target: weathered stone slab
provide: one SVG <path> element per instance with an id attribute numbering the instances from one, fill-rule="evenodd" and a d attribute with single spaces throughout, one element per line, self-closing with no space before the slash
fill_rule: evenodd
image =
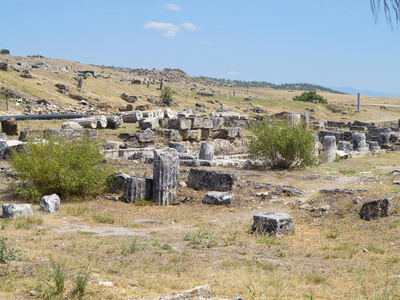
<path id="1" fill-rule="evenodd" d="M 197 130 L 180 130 L 180 135 L 181 135 L 183 140 L 186 141 L 186 140 L 195 141 L 200 141 L 201 137 L 201 130 L 199 129 L 195 129 Z"/>
<path id="2" fill-rule="evenodd" d="M 174 149 L 169 148 L 167 149 L 158 149 L 154 150 L 153 171 L 153 199 L 157 204 L 162 205 L 168 205 L 172 204 L 175 199 L 178 186 L 179 182 L 179 157 L 177 151 Z"/>
<path id="3" fill-rule="evenodd" d="M 141 199 L 150 200 L 152 199 L 153 187 L 153 181 L 152 179 L 140 178 L 129 177 L 126 182 L 125 187 L 125 192 L 123 197 L 123 201 L 129 203 L 134 203 L 136 200 Z"/>
<path id="4" fill-rule="evenodd" d="M 40 203 L 40 210 L 47 212 L 52 213 L 58 212 L 60 209 L 60 199 L 58 195 L 56 194 L 51 194 L 53 195 L 48 195 L 41 198 Z"/>
<path id="5" fill-rule="evenodd" d="M 171 129 L 186 130 L 190 130 L 192 125 L 192 120 L 188 118 L 177 118 L 173 119 L 169 119 L 168 122 L 168 127 Z"/>
<path id="6" fill-rule="evenodd" d="M 191 128 L 194 129 L 210 129 L 214 126 L 213 125 L 211 118 L 207 117 L 199 116 L 195 116 L 197 117 L 190 117 L 190 118 L 192 121 Z"/>
<path id="7" fill-rule="evenodd" d="M 8 135 L 18 135 L 18 123 L 16 119 L 14 118 L 9 118 L 11 119 L 6 119 L 1 121 L 2 131 Z"/>
<path id="8" fill-rule="evenodd" d="M 26 217 L 33 215 L 33 210 L 32 212 L 31 204 L 15 204 L 5 203 L 7 204 L 2 204 L 2 218 Z"/>
<path id="9" fill-rule="evenodd" d="M 217 131 L 221 129 L 224 124 L 224 118 L 222 117 L 214 117 L 212 120 L 212 131 Z"/>
<path id="10" fill-rule="evenodd" d="M 201 190 L 224 191 L 228 191 L 233 189 L 235 185 L 237 178 L 235 174 L 224 172 L 210 170 L 206 170 L 194 168 L 193 167 L 190 171 L 188 179 L 188 187 L 192 188 L 196 190 Z"/>
<path id="11" fill-rule="evenodd" d="M 125 190 L 125 185 L 130 176 L 120 171 L 115 175 L 111 184 L 110 190 L 113 194 L 114 193 L 120 190 Z"/>
<path id="12" fill-rule="evenodd" d="M 135 123 L 143 119 L 143 115 L 142 111 L 136 110 L 135 111 L 131 111 L 122 113 L 120 114 L 122 118 L 124 123 Z"/>
<path id="13" fill-rule="evenodd" d="M 283 213 L 269 212 L 262 212 L 254 215 L 253 218 L 254 222 L 252 228 L 253 233 L 277 235 L 289 234 L 295 232 L 295 228 L 292 221 L 293 220 L 291 216 L 287 214 Z"/>
<path id="14" fill-rule="evenodd" d="M 237 127 L 235 128 L 222 128 L 220 129 L 218 137 L 222 139 L 228 139 L 241 138 L 243 134 L 243 128 Z"/>
<path id="15" fill-rule="evenodd" d="M 353 136 L 353 150 L 355 151 L 359 151 L 363 149 L 365 149 L 366 145 L 366 137 L 364 133 L 355 133 Z"/>
<path id="16" fill-rule="evenodd" d="M 338 189 L 323 189 L 319 191 L 320 193 L 327 194 L 351 194 L 367 192 L 369 190 L 365 189 L 342 189 L 336 188 Z"/>
<path id="17" fill-rule="evenodd" d="M 200 148 L 200 150 L 199 159 L 212 161 L 214 158 L 214 151 L 215 147 L 213 142 L 202 142 Z"/>
<path id="18" fill-rule="evenodd" d="M 107 119 L 107 128 L 110 129 L 117 129 L 122 126 L 123 122 L 123 118 L 120 116 L 115 115 L 113 116 L 108 116 Z"/>
<path id="19" fill-rule="evenodd" d="M 324 163 L 329 163 L 333 162 L 336 157 L 336 140 L 335 136 L 324 136 L 323 139 L 323 147 L 322 152 L 324 157 L 323 160 Z"/>
<path id="20" fill-rule="evenodd" d="M 384 217 L 388 217 L 394 206 L 394 205 L 390 199 L 384 198 L 385 199 L 373 200 L 375 201 L 365 202 L 363 205 L 360 211 L 360 218 L 369 221 L 375 219 Z"/>
<path id="21" fill-rule="evenodd" d="M 207 193 L 206 194 L 202 201 L 204 204 L 215 205 L 230 205 L 232 202 L 234 198 L 234 194 L 229 193 L 225 192 L 216 192 L 212 191 Z"/>
<path id="22" fill-rule="evenodd" d="M 350 151 L 352 148 L 352 144 L 350 142 L 346 141 L 339 141 L 338 144 L 338 150 L 343 151 Z"/>
<path id="23" fill-rule="evenodd" d="M 140 124 L 143 129 L 157 129 L 155 128 L 159 127 L 159 117 L 147 117 L 149 118 L 142 119 L 140 122 Z"/>
<path id="24" fill-rule="evenodd" d="M 71 121 L 67 122 L 64 122 L 62 125 L 62 129 L 80 129 L 84 128 L 77 122 Z"/>
<path id="25" fill-rule="evenodd" d="M 181 142 L 171 142 L 173 141 L 169 142 L 169 148 L 171 148 L 176 149 L 178 153 L 187 153 L 187 149 L 185 145 Z"/>

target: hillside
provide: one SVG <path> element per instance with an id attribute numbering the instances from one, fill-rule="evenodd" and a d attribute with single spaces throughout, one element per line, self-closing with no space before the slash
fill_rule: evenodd
<path id="1" fill-rule="evenodd" d="M 201 76 L 200 78 L 209 79 L 222 84 L 230 84 L 239 87 L 249 87 L 266 88 L 270 88 L 278 90 L 290 90 L 307 91 L 326 92 L 338 94 L 345 94 L 347 93 L 318 85 L 307 83 L 294 83 L 274 84 L 269 82 L 261 81 L 247 81 L 237 80 L 221 79 L 209 77 L 205 77 Z"/>
<path id="2" fill-rule="evenodd" d="M 393 98 L 362 97 L 362 110 L 359 112 L 354 109 L 356 105 L 356 96 L 327 92 L 318 92 L 328 99 L 329 105 L 325 106 L 311 103 L 298 103 L 291 101 L 293 96 L 300 95 L 300 91 L 288 86 L 269 88 L 240 87 L 202 77 L 193 77 L 178 69 L 151 70 L 106 66 L 98 66 L 49 58 L 33 57 L 19 57 L 7 55 L 0 55 L 0 62 L 10 65 L 9 71 L 0 70 L 0 90 L 8 93 L 11 99 L 25 99 L 29 101 L 10 102 L 10 109 L 22 114 L 32 100 L 44 99 L 50 101 L 56 108 L 52 112 L 65 111 L 65 109 L 56 110 L 60 107 L 68 107 L 71 112 L 80 112 L 92 114 L 103 114 L 108 111 L 114 113 L 118 111 L 129 103 L 121 98 L 122 94 L 133 96 L 137 99 L 135 105 L 151 104 L 156 108 L 160 102 L 160 93 L 159 89 L 162 78 L 165 86 L 171 87 L 174 92 L 174 101 L 177 108 L 182 109 L 187 108 L 198 109 L 197 103 L 203 105 L 202 112 L 208 113 L 222 105 L 226 109 L 248 114 L 256 113 L 260 109 L 269 113 L 274 113 L 284 110 L 296 112 L 306 112 L 318 119 L 326 119 L 328 114 L 330 120 L 346 120 L 359 119 L 378 122 L 396 121 L 400 110 L 397 99 Z M 79 72 L 90 71 L 83 81 L 83 88 L 78 88 Z M 57 83 L 69 87 L 68 93 L 60 92 Z M 6 110 L 4 100 L 0 104 L 0 110 Z M 379 106 L 387 107 L 383 112 Z M 78 104 L 80 100 L 84 100 L 83 104 L 87 105 Z M 3 112 L 7 115 L 14 114 L 11 112 Z M 332 110 L 333 106 L 339 109 Z M 91 72 L 96 76 L 91 76 Z"/>

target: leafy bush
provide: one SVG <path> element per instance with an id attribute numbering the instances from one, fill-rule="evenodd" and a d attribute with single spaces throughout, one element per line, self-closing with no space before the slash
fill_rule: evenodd
<path id="1" fill-rule="evenodd" d="M 60 138 L 50 138 L 46 141 L 40 140 L 29 140 L 21 152 L 12 154 L 12 166 L 23 180 L 27 180 L 30 183 L 24 187 L 16 187 L 16 192 L 28 199 L 38 201 L 44 195 L 57 194 L 64 200 L 70 199 L 81 200 L 88 196 L 101 194 L 107 188 L 112 171 L 104 162 L 104 155 L 98 142 L 89 139 L 75 140 L 68 140 Z"/>
<path id="2" fill-rule="evenodd" d="M 1 49 L 0 51 L 0 55 L 1 54 L 9 55 L 10 53 L 11 52 L 7 49 Z"/>
<path id="3" fill-rule="evenodd" d="M 284 169 L 303 168 L 317 164 L 317 158 L 315 154 L 315 144 L 314 133 L 310 130 L 298 125 L 291 126 L 285 122 L 267 122 L 267 121 L 253 127 L 253 137 L 250 142 L 248 152 L 251 159 L 261 163 L 265 168 L 275 168 Z"/>
<path id="4" fill-rule="evenodd" d="M 167 87 L 163 90 L 162 91 L 160 97 L 164 103 L 168 105 L 168 106 L 172 104 L 173 100 L 173 91 L 168 87 Z"/>
<path id="5" fill-rule="evenodd" d="M 314 91 L 307 91 L 309 92 L 304 92 L 299 96 L 294 96 L 293 99 L 295 101 L 310 102 L 314 100 L 317 100 L 319 104 L 320 103 L 326 104 L 328 103 L 327 99 L 320 95 L 319 95 Z"/>

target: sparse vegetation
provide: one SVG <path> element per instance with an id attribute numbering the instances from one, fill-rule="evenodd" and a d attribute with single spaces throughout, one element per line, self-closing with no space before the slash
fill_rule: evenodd
<path id="1" fill-rule="evenodd" d="M 7 238 L 3 236 L 0 236 L 0 263 L 5 263 L 9 260 L 16 260 L 20 259 L 22 254 L 21 250 L 17 249 L 11 247 L 7 241 Z"/>
<path id="2" fill-rule="evenodd" d="M 315 165 L 317 162 L 317 158 L 315 154 L 315 140 L 313 132 L 298 125 L 291 126 L 285 122 L 270 122 L 266 121 L 253 127 L 253 137 L 251 140 L 248 151 L 251 158 L 265 167 L 275 169 L 290 169 L 297 168 L 301 169 L 306 167 Z"/>

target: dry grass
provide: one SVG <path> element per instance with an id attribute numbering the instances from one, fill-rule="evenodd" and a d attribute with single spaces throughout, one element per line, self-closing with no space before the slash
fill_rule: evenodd
<path id="1" fill-rule="evenodd" d="M 397 152 L 331 163 L 303 171 L 284 172 L 229 170 L 237 173 L 240 182 L 234 191 L 237 199 L 231 207 L 214 207 L 201 204 L 204 193 L 180 187 L 178 195 L 192 198 L 189 203 L 168 207 L 142 206 L 99 199 L 81 203 L 62 203 L 60 213 L 44 214 L 34 205 L 35 216 L 28 219 L 0 220 L 0 235 L 8 238 L 8 247 L 22 250 L 23 255 L 20 260 L 0 264 L 0 299 L 30 299 L 29 291 L 37 290 L 39 300 L 49 295 L 49 275 L 52 271 L 50 260 L 58 263 L 65 275 L 65 291 L 63 297 L 79 299 L 76 292 L 76 277 L 84 271 L 91 273 L 83 299 L 157 299 L 163 295 L 180 292 L 199 285 L 208 284 L 212 287 L 213 295 L 220 298 L 242 297 L 246 299 L 399 299 L 398 279 L 390 278 L 400 272 L 398 205 L 391 217 L 368 222 L 359 219 L 358 214 L 361 204 L 353 204 L 353 197 L 362 196 L 364 201 L 391 196 L 395 204 L 399 202 L 399 188 L 391 183 L 399 176 L 387 176 L 388 172 L 399 167 Z M 349 111 L 348 115 L 333 113 L 324 105 L 293 102 L 292 97 L 301 93 L 266 89 L 224 88 L 213 89 L 225 93 L 214 98 L 224 103 L 226 107 L 239 112 L 259 104 L 270 114 L 284 110 L 310 112 L 304 108 L 315 109 L 313 117 L 333 120 L 395 121 L 399 118 L 398 98 L 362 98 L 363 111 L 354 112 L 355 96 L 320 93 L 331 103 Z M 88 78 L 84 83 L 84 95 L 93 101 L 109 102 L 115 111 L 119 105 L 127 105 L 119 96 L 124 92 L 156 98 L 159 94 L 154 85 L 149 88 L 129 84 L 116 74 L 129 75 L 72 62 L 43 59 L 53 65 L 68 66 L 76 70 L 91 69 L 111 79 Z M 22 79 L 17 72 L 0 72 L 0 79 L 38 97 L 52 100 L 57 103 L 76 105 L 76 102 L 58 93 L 53 85 L 59 82 L 69 84 L 76 93 L 76 82 L 73 74 L 58 74 L 41 70 L 33 70 L 34 80 Z M 261 211 L 276 211 L 288 213 L 294 217 L 296 231 L 295 235 L 280 237 L 260 236 L 249 233 L 253 214 Z M 261 198 L 255 195 L 266 190 L 253 188 L 256 183 L 295 185 L 306 192 L 302 197 L 279 196 L 280 202 L 270 202 L 271 197 Z M 195 102 L 204 102 L 211 110 L 219 105 L 206 102 L 209 98 L 195 99 L 196 95 L 190 91 L 191 85 L 177 84 L 173 86 L 179 108 L 194 108 Z M 116 160 L 110 160 L 120 170 L 138 176 L 151 175 L 151 166 Z M 321 188 L 367 188 L 368 192 L 359 195 L 331 196 L 318 193 Z M 20 121 L 20 128 L 29 126 L 34 129 L 60 128 L 63 121 Z M 8 179 L 0 172 L 0 201 L 4 203 L 20 201 L 6 191 Z M 102 139 L 115 140 L 119 132 L 138 130 L 135 124 L 126 124 L 118 131 L 103 130 L 98 132 Z M 331 206 L 330 213 L 300 209 L 299 200 L 306 202 L 313 200 L 311 207 Z M 164 223 L 150 224 L 134 223 L 134 219 L 154 219 Z M 113 288 L 98 285 L 106 280 L 115 283 Z M 147 104 L 146 97 L 142 97 L 137 104 Z M 244 98 L 258 96 L 258 100 L 245 101 Z M 181 172 L 181 180 L 185 181 L 188 173 Z M 383 110 L 373 104 L 386 105 L 387 109 Z M 23 58 L 28 62 L 39 60 Z M 230 95 L 235 89 L 237 97 Z M 2 165 L 9 166 L 5 160 Z"/>
<path id="2" fill-rule="evenodd" d="M 278 173 L 270 172 L 241 172 L 240 185 L 235 191 L 239 205 L 233 205 L 233 211 L 228 207 L 214 207 L 201 204 L 202 193 L 182 190 L 182 194 L 190 192 L 194 198 L 192 202 L 176 206 L 161 207 L 155 206 L 140 206 L 104 200 L 91 201 L 84 203 L 64 203 L 60 213 L 50 215 L 38 212 L 38 207 L 34 205 L 35 216 L 28 226 L 18 226 L 21 220 L 3 220 L 0 233 L 9 239 L 11 247 L 21 249 L 24 255 L 21 261 L 13 262 L 0 266 L 0 272 L 5 279 L 0 286 L 0 297 L 6 298 L 12 295 L 18 299 L 24 299 L 30 290 L 43 291 L 43 281 L 48 277 L 49 257 L 61 265 L 66 275 L 66 297 L 72 297 L 75 276 L 91 261 L 91 274 L 85 299 L 119 299 L 131 296 L 137 299 L 157 299 L 163 295 L 186 290 L 198 285 L 211 284 L 214 296 L 224 298 L 239 296 L 249 299 L 298 299 L 310 297 L 314 299 L 394 299 L 399 296 L 397 280 L 388 277 L 398 274 L 400 258 L 398 252 L 399 220 L 397 215 L 375 221 L 368 222 L 358 219 L 358 211 L 361 204 L 352 205 L 352 196 L 319 196 L 317 188 L 362 185 L 368 185 L 361 175 L 351 176 L 336 174 L 332 183 L 332 175 L 324 175 L 326 166 L 314 170 Z M 316 206 L 328 203 L 332 206 L 331 214 L 298 210 L 296 205 L 284 204 L 295 202 L 298 197 L 282 197 L 284 202 L 274 203 L 253 196 L 252 185 L 246 185 L 246 180 L 258 181 L 301 186 L 307 193 L 303 200 L 316 197 Z M 294 216 L 296 231 L 294 235 L 279 238 L 249 234 L 253 214 L 259 211 L 279 211 L 288 213 Z M 380 175 L 378 182 L 368 183 L 369 192 L 362 196 L 367 199 L 372 199 L 379 193 L 380 197 L 394 191 L 391 187 L 392 176 Z M 378 158 L 368 158 L 371 166 L 390 164 L 394 154 L 388 154 Z M 347 161 L 359 171 L 369 171 L 364 159 Z M 153 219 L 165 224 L 134 224 L 133 219 Z M 114 288 L 99 286 L 98 281 L 110 281 L 114 283 Z M 315 184 L 307 178 L 313 174 L 320 177 Z M 341 168 L 332 163 L 330 168 Z M 346 178 L 354 180 L 349 183 Z"/>

